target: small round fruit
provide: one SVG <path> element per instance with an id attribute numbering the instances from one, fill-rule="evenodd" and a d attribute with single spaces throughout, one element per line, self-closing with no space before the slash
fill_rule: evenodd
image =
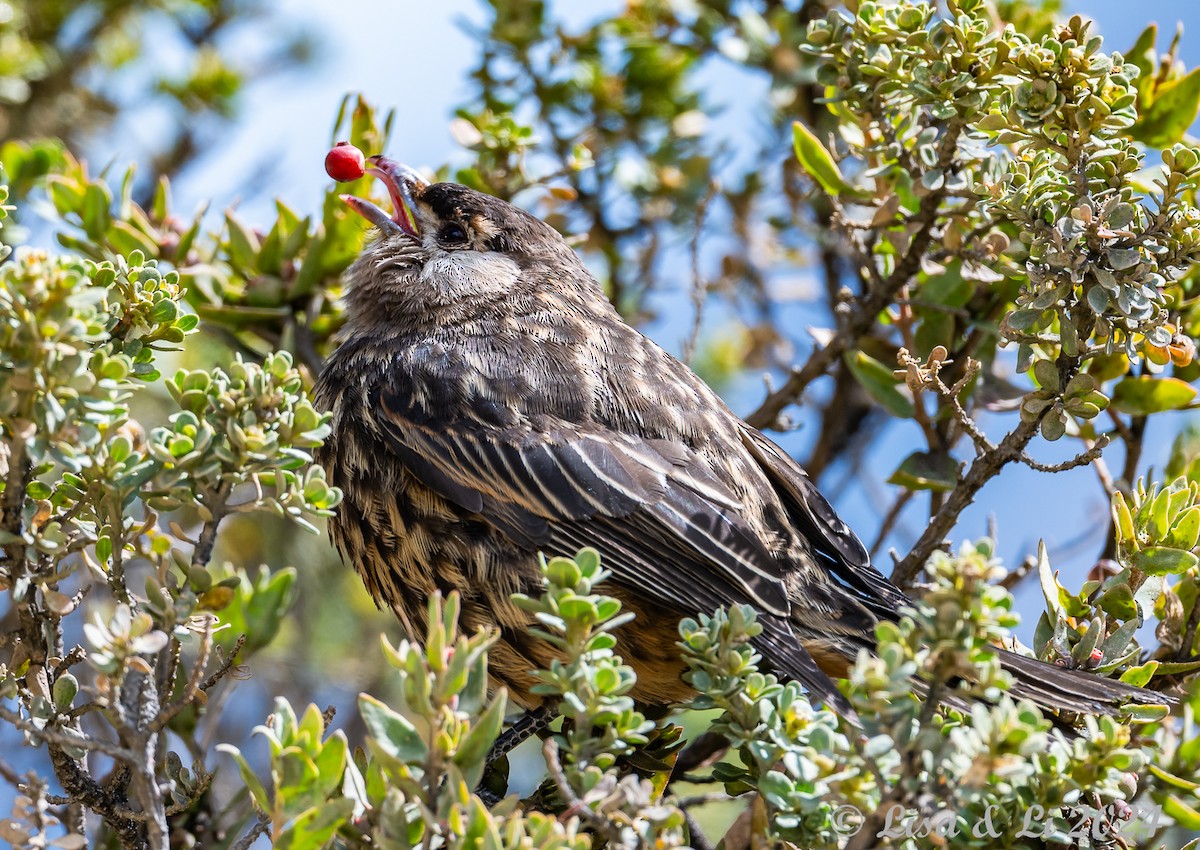
<path id="1" fill-rule="evenodd" d="M 327 153 L 325 160 L 325 170 L 330 177 L 339 182 L 349 182 L 362 178 L 365 172 L 365 161 L 364 154 L 358 148 L 347 141 L 341 141 Z"/>

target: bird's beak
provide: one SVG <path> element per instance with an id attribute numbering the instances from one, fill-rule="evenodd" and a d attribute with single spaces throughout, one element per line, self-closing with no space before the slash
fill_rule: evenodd
<path id="1" fill-rule="evenodd" d="M 415 199 L 429 184 L 412 168 L 393 161 L 382 155 L 368 157 L 367 173 L 380 178 L 387 188 L 395 210 L 391 216 L 372 202 L 350 195 L 343 195 L 342 199 L 354 210 L 380 229 L 385 234 L 400 231 L 419 241 L 420 233 L 415 214 Z"/>

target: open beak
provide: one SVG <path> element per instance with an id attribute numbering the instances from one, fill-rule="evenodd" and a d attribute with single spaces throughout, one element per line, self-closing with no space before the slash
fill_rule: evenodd
<path id="1" fill-rule="evenodd" d="M 415 197 L 429 185 L 414 169 L 393 161 L 381 154 L 367 158 L 368 167 L 366 172 L 379 178 L 387 187 L 395 212 L 390 216 L 382 209 L 370 201 L 349 195 L 340 196 L 350 207 L 380 229 L 385 234 L 401 231 L 419 241 L 420 233 L 415 215 Z"/>

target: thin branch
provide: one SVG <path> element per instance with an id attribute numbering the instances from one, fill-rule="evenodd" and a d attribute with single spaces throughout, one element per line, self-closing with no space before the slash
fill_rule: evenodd
<path id="1" fill-rule="evenodd" d="M 52 744 L 60 747 L 75 748 L 101 753 L 120 761 L 134 761 L 138 755 L 116 744 L 92 737 L 74 737 L 49 726 L 40 728 L 33 723 L 0 704 L 0 718 L 17 728 L 48 744 Z"/>
<path id="2" fill-rule="evenodd" d="M 1017 456 L 1020 462 L 1039 472 L 1054 473 L 1061 472 L 1089 464 L 1098 459 L 1110 441 L 1109 435 L 1102 435 L 1083 452 L 1071 459 L 1057 464 L 1045 464 L 1037 461 L 1023 451 Z"/>
<path id="3" fill-rule="evenodd" d="M 230 850 L 248 850 L 262 834 L 266 832 L 270 825 L 270 820 L 266 815 L 260 813 L 257 821 L 238 841 L 231 845 Z"/>
<path id="4" fill-rule="evenodd" d="M 677 778 L 681 778 L 698 768 L 710 764 L 726 752 L 730 746 L 729 740 L 724 735 L 709 731 L 702 734 L 688 744 L 680 753 L 675 763 L 672 774 L 672 782 Z"/>
<path id="5" fill-rule="evenodd" d="M 1010 591 L 1025 578 L 1032 573 L 1037 564 L 1037 559 L 1031 556 L 1027 556 L 1016 568 L 1007 573 L 999 583 L 1001 586 Z"/>
<path id="6" fill-rule="evenodd" d="M 949 365 L 952 361 L 931 356 L 928 363 L 923 363 L 914 357 L 905 349 L 900 349 L 897 355 L 898 363 L 904 368 L 903 375 L 914 395 L 924 388 L 932 388 L 947 406 L 958 423 L 973 441 L 978 455 L 993 451 L 996 447 L 962 406 L 958 398 L 964 388 L 980 371 L 980 362 L 968 357 L 961 376 L 952 387 L 948 387 L 940 377 L 941 366 Z"/>
<path id="7" fill-rule="evenodd" d="M 564 815 L 577 815 L 589 826 L 602 834 L 613 846 L 622 846 L 621 837 L 617 828 L 609 819 L 594 811 L 582 800 L 577 795 L 568 780 L 559 756 L 559 748 L 554 737 L 548 737 L 543 744 L 542 751 L 550 774 L 559 792 L 568 805 Z"/>
<path id="8" fill-rule="evenodd" d="M 803 366 L 794 369 L 783 386 L 768 396 L 757 409 L 744 419 L 754 428 L 769 428 L 776 422 L 784 409 L 800 398 L 809 384 L 824 374 L 831 364 L 854 346 L 858 340 L 874 327 L 878 316 L 894 299 L 903 286 L 919 271 L 922 257 L 933 240 L 933 233 L 944 191 L 934 191 L 923 197 L 912 221 L 916 228 L 905 254 L 896 264 L 891 274 L 878 285 L 874 285 L 866 292 L 844 324 L 827 344 L 813 352 Z M 938 167 L 949 168 L 963 125 L 952 121 L 940 143 Z"/>
<path id="9" fill-rule="evenodd" d="M 181 696 L 176 700 L 163 706 L 148 728 L 150 733 L 158 733 L 180 712 L 194 701 L 202 691 L 202 676 L 207 666 L 212 645 L 212 623 L 214 618 L 210 615 L 206 622 L 200 638 L 200 645 L 187 683 Z"/>
<path id="10" fill-rule="evenodd" d="M 695 850 L 714 850 L 714 846 L 705 834 L 702 828 L 690 812 L 684 809 L 683 812 L 688 832 L 689 844 Z"/>
<path id="11" fill-rule="evenodd" d="M 246 643 L 246 635 L 239 635 L 229 653 L 228 658 L 224 660 L 220 667 L 212 674 L 200 684 L 200 690 L 207 692 L 229 673 L 234 666 L 236 657 Z"/>
<path id="12" fill-rule="evenodd" d="M 192 565 L 198 567 L 205 567 L 211 559 L 218 527 L 226 512 L 226 503 L 230 493 L 230 487 L 223 481 L 212 495 L 211 503 L 205 506 L 209 510 L 211 517 L 204 525 L 197 540 L 192 559 Z"/>
<path id="13" fill-rule="evenodd" d="M 904 508 L 916 493 L 912 490 L 903 489 L 898 495 L 881 523 L 876 539 L 872 544 L 869 551 L 872 556 L 878 553 L 884 542 L 895 526 Z"/>
<path id="14" fill-rule="evenodd" d="M 946 500 L 907 556 L 897 564 L 890 579 L 901 587 L 909 586 L 933 551 L 942 545 L 963 510 L 972 503 L 979 490 L 1009 462 L 1018 459 L 1037 432 L 1038 421 L 1022 421 L 993 449 L 978 456 L 956 488 L 949 493 Z"/>
<path id="15" fill-rule="evenodd" d="M 0 777 L 11 785 L 20 790 L 24 784 L 19 774 L 6 762 L 0 758 Z"/>
<path id="16" fill-rule="evenodd" d="M 719 190 L 719 183 L 715 179 L 709 182 L 708 190 L 696 208 L 693 233 L 690 244 L 691 290 L 691 298 L 694 312 L 692 326 L 683 348 L 682 359 L 685 363 L 690 363 L 694 354 L 701 330 L 707 293 L 707 287 L 701 273 L 700 264 L 700 243 L 703 229 L 709 206 Z"/>

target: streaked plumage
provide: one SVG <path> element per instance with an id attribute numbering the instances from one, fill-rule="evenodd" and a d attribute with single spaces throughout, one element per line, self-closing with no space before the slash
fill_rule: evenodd
<path id="1" fill-rule="evenodd" d="M 509 204 L 453 184 L 425 185 L 388 161 L 376 159 L 377 171 L 415 215 L 416 228 L 358 200 L 352 203 L 384 231 L 347 275 L 349 322 L 343 342 L 320 376 L 316 399 L 334 414 L 333 433 L 319 457 L 346 497 L 330 531 L 344 559 L 358 570 L 375 600 L 393 609 L 414 639 L 422 636 L 427 599 L 435 590 L 461 592 L 464 624 L 498 626 L 502 640 L 490 656 L 493 674 L 526 707 L 538 704 L 530 671 L 549 662 L 549 647 L 528 633 L 529 619 L 508 598 L 515 592 L 537 593 L 536 553 L 571 554 L 584 545 L 596 546 L 613 574 L 613 591 L 638 617 L 621 632 L 622 654 L 639 675 L 635 697 L 650 704 L 680 702 L 689 696 L 676 646 L 678 619 L 740 602 L 757 608 L 765 629 L 755 645 L 775 672 L 800 680 L 818 699 L 848 709 L 832 682 L 863 648 L 872 648 L 875 623 L 895 617 L 907 599 L 872 566 L 865 550 L 791 458 L 735 415 L 695 374 L 621 319 L 577 256 L 551 227 Z M 1021 693 L 1055 709 L 1102 711 L 1134 688 L 1031 661 L 1009 659 Z"/>

